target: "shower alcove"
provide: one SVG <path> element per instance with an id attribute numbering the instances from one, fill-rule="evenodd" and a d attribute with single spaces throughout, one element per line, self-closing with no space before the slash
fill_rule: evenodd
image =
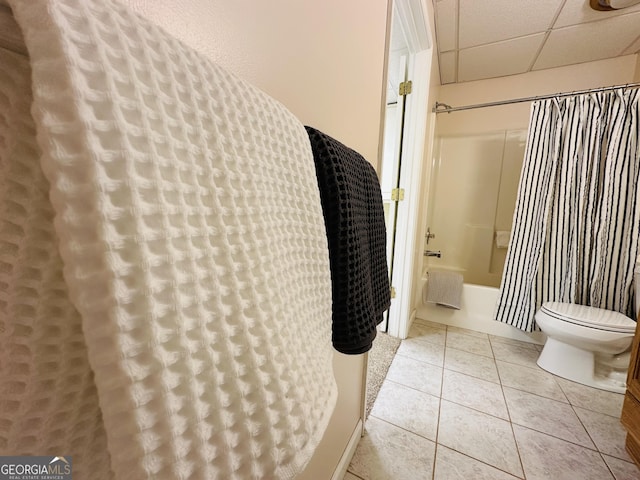
<path id="1" fill-rule="evenodd" d="M 425 241 L 425 250 L 440 252 L 440 257 L 423 257 L 422 288 L 428 280 L 428 270 L 451 271 L 462 274 L 464 281 L 461 310 L 455 310 L 436 305 L 421 303 L 416 312 L 417 318 L 469 328 L 532 342 L 532 336 L 492 320 L 506 256 L 527 137 L 527 129 L 514 129 L 467 135 L 451 135 L 436 137 L 432 168 L 427 217 L 427 226 L 434 237 Z"/>

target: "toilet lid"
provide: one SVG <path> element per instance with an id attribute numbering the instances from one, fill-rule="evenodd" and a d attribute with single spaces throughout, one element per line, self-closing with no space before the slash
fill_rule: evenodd
<path id="1" fill-rule="evenodd" d="M 542 305 L 541 310 L 544 310 L 546 314 L 561 320 L 585 326 L 609 331 L 627 333 L 634 333 L 636 326 L 636 322 L 621 313 L 603 309 L 575 304 L 555 302 L 547 302 Z"/>

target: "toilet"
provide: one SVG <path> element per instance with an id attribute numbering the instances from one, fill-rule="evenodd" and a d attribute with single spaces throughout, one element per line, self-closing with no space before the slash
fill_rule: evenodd
<path id="1" fill-rule="evenodd" d="M 626 388 L 626 380 L 630 357 L 630 348 L 636 328 L 636 322 L 623 314 L 598 308 L 558 302 L 549 302 L 543 304 L 535 316 L 536 323 L 547 336 L 546 342 L 537 362 L 538 366 L 560 377 L 589 386 L 618 393 L 624 393 Z M 634 281 L 635 286 L 636 314 L 640 312 L 640 261 L 636 265 Z"/>

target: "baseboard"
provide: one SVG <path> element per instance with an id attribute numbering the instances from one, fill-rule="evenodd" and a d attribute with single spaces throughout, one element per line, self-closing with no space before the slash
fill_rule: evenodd
<path id="1" fill-rule="evenodd" d="M 331 480 L 342 480 L 346 473 L 350 462 L 354 454 L 363 433 L 363 423 L 361 418 L 355 428 L 335 470 Z"/>

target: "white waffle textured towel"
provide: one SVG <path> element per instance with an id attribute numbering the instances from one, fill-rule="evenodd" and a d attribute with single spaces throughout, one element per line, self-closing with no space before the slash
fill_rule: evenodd
<path id="1" fill-rule="evenodd" d="M 324 223 L 308 136 L 299 121 L 277 101 L 234 77 L 116 2 L 105 0 L 9 0 L 23 33 L 30 59 L 0 52 L 0 397 L 0 455 L 71 455 L 76 479 L 258 479 L 294 477 L 307 464 L 323 434 L 336 403 L 337 391 L 332 370 L 330 272 Z"/>

